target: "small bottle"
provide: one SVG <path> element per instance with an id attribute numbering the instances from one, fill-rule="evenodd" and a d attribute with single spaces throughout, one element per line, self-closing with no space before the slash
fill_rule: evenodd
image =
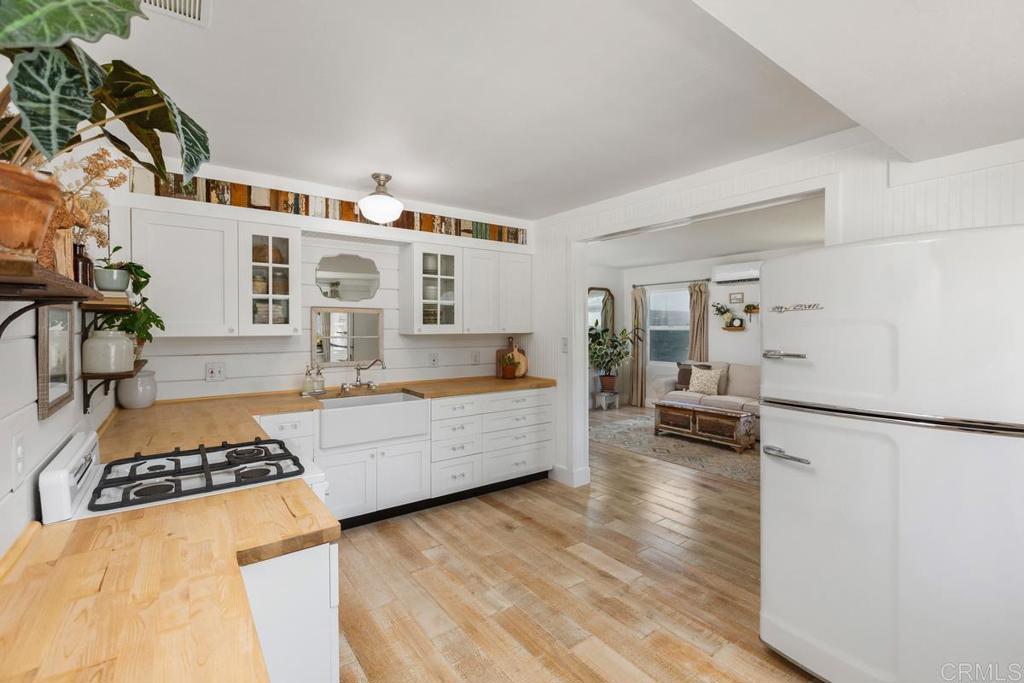
<path id="1" fill-rule="evenodd" d="M 307 394 L 311 393 L 314 389 L 314 383 L 312 375 L 310 366 L 307 365 L 305 372 L 305 375 L 302 386 L 302 393 Z"/>
<path id="2" fill-rule="evenodd" d="M 316 373 L 313 379 L 313 392 L 323 392 L 325 389 L 325 380 L 322 374 L 322 368 L 318 365 L 316 368 Z"/>

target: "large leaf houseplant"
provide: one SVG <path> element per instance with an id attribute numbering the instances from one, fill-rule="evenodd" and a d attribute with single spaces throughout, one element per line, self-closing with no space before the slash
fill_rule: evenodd
<path id="1" fill-rule="evenodd" d="M 592 327 L 589 331 L 589 345 L 588 349 L 590 365 L 599 371 L 602 391 L 611 392 L 616 390 L 616 370 L 624 364 L 630 355 L 632 344 L 636 335 L 624 328 L 618 334 L 606 329 L 600 331 Z"/>
<path id="2" fill-rule="evenodd" d="M 128 38 L 132 19 L 143 16 L 139 0 L 0 0 L 0 53 L 11 62 L 6 86 L 0 89 L 0 253 L 32 257 L 60 195 L 52 181 L 35 172 L 55 158 L 99 137 L 161 178 L 168 178 L 159 134 L 172 134 L 179 144 L 184 175 L 187 182 L 211 155 L 206 131 L 149 77 L 119 59 L 100 66 L 75 41 L 94 42 L 107 35 Z M 134 145 L 120 136 L 112 125 L 118 121 L 135 141 Z M 149 159 L 138 156 L 136 149 L 144 149 Z"/>

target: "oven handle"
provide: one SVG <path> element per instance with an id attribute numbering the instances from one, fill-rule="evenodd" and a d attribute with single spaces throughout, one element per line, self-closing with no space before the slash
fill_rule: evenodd
<path id="1" fill-rule="evenodd" d="M 806 465 L 811 465 L 811 461 L 807 459 L 788 454 L 784 449 L 775 446 L 765 445 L 762 448 L 763 453 L 767 456 L 798 463 Z"/>

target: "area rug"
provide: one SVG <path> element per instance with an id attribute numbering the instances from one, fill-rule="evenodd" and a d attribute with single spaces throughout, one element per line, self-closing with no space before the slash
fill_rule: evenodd
<path id="1" fill-rule="evenodd" d="M 632 415 L 621 419 L 603 419 L 601 424 L 591 424 L 590 439 L 599 443 L 627 450 L 640 455 L 654 458 L 754 485 L 759 485 L 759 458 L 757 449 L 750 449 L 741 454 L 728 448 L 672 436 L 661 435 L 655 436 L 653 432 L 654 416 Z"/>

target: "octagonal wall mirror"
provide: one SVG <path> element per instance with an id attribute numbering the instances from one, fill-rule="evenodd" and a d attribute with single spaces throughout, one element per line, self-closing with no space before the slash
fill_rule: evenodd
<path id="1" fill-rule="evenodd" d="M 349 367 L 358 364 L 364 364 L 377 358 L 383 359 L 382 338 L 383 330 L 382 311 L 378 309 L 315 307 L 312 310 L 311 333 L 311 363 L 329 367 Z"/>
<path id="2" fill-rule="evenodd" d="M 377 293 L 380 282 L 380 273 L 374 261 L 370 259 L 351 254 L 340 254 L 322 258 L 318 264 L 315 277 L 317 285 L 325 297 L 345 302 L 355 302 L 373 298 Z"/>

